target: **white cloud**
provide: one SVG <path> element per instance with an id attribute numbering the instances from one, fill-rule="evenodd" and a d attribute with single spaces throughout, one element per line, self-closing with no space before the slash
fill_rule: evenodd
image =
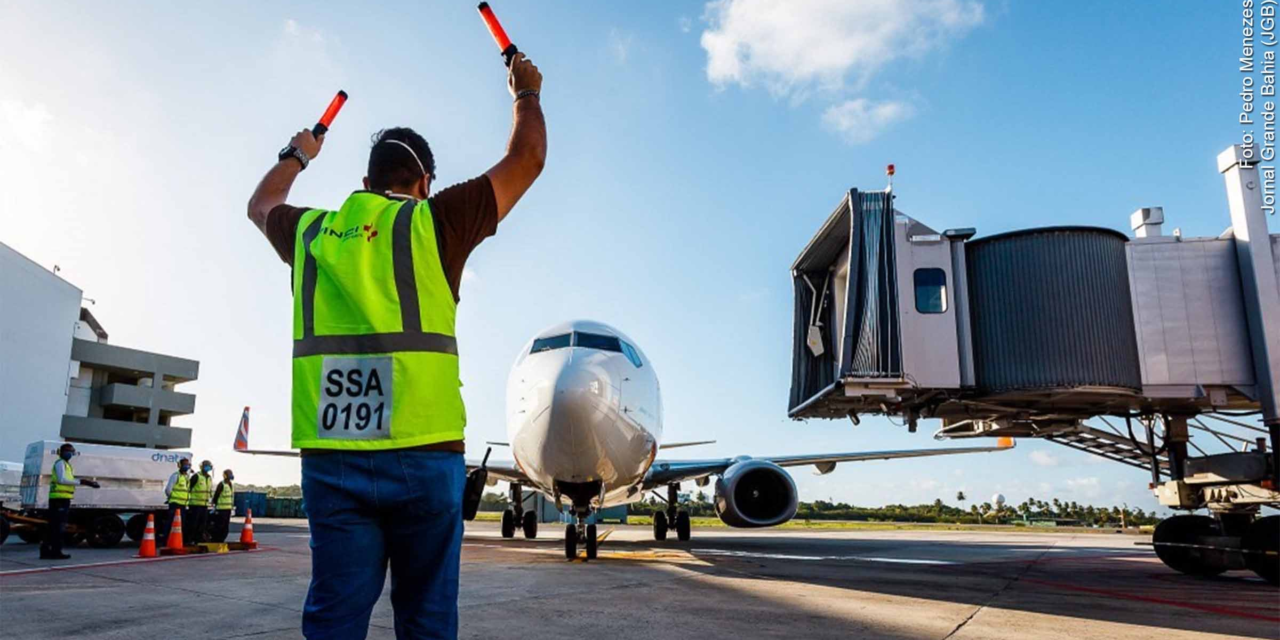
<path id="1" fill-rule="evenodd" d="M 701 43 L 708 56 L 707 76 L 717 85 L 735 83 L 746 87 L 760 82 L 776 94 L 787 94 L 815 83 L 828 88 L 840 87 L 848 76 L 861 83 L 893 61 L 902 58 L 918 58 L 943 47 L 981 23 L 984 16 L 983 5 L 973 0 L 861 0 L 853 3 L 846 0 L 718 0 L 708 4 L 704 16 L 711 26 L 702 34 Z"/>
<path id="2" fill-rule="evenodd" d="M 745 88 L 762 86 L 776 97 L 786 97 L 798 104 L 816 91 L 829 95 L 865 90 L 870 80 L 900 59 L 918 59 L 941 50 L 983 22 L 985 7 L 977 0 L 860 0 L 854 3 L 847 0 L 717 0 L 707 3 L 703 18 L 710 26 L 701 34 L 701 44 L 707 54 L 707 78 L 718 87 L 735 84 Z M 864 143 L 890 124 L 913 116 L 915 109 L 900 101 L 876 101 L 861 97 L 828 107 L 822 118 L 826 125 L 853 143 Z"/>
<path id="3" fill-rule="evenodd" d="M 677 23 L 681 32 L 684 33 L 689 33 L 692 29 L 693 21 L 690 17 L 686 16 L 682 16 L 678 18 Z"/>
<path id="4" fill-rule="evenodd" d="M 49 124 L 54 118 L 43 103 L 28 104 L 17 100 L 0 100 L 0 147 L 21 146 L 26 152 L 44 155 L 49 153 Z"/>
<path id="5" fill-rule="evenodd" d="M 479 283 L 480 279 L 475 270 L 470 267 L 464 267 L 461 278 L 461 284 L 474 284 Z"/>
<path id="6" fill-rule="evenodd" d="M 625 64 L 627 60 L 634 41 L 634 34 L 624 34 L 614 27 L 609 34 L 609 49 L 619 64 Z"/>
<path id="7" fill-rule="evenodd" d="M 839 133 L 848 141 L 855 144 L 867 142 L 895 123 L 908 119 L 913 115 L 915 110 L 911 105 L 897 101 L 873 102 L 864 98 L 856 98 L 828 108 L 823 112 L 822 123 L 829 129 Z"/>
<path id="8" fill-rule="evenodd" d="M 1080 478 L 1068 479 L 1065 484 L 1069 493 L 1076 497 L 1081 497 L 1087 499 L 1096 499 L 1100 497 L 1101 493 L 1101 485 L 1098 477 L 1082 477 Z"/>
<path id="9" fill-rule="evenodd" d="M 1030 460 L 1038 466 L 1049 467 L 1057 466 L 1059 464 L 1059 460 L 1052 455 L 1042 450 L 1035 450 L 1030 453 Z"/>

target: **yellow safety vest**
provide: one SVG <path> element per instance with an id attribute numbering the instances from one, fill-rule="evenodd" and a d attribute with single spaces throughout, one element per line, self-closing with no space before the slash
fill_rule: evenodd
<path id="1" fill-rule="evenodd" d="M 187 506 L 190 499 L 189 492 L 190 480 L 189 476 L 179 473 L 171 490 L 168 501 L 170 505 Z"/>
<path id="2" fill-rule="evenodd" d="M 466 419 L 461 395 L 455 329 L 456 304 L 441 264 L 431 209 L 427 201 L 398 200 L 370 192 L 355 192 L 338 211 L 309 210 L 299 219 L 293 273 L 294 321 L 293 325 L 292 446 L 301 449 L 379 450 L 403 448 L 463 439 Z"/>
<path id="3" fill-rule="evenodd" d="M 49 499 L 73 499 L 76 489 L 76 484 L 73 468 L 70 462 L 60 459 L 54 462 L 55 472 L 56 470 L 56 465 L 60 462 L 65 465 L 65 474 L 66 480 L 71 484 L 58 484 L 56 472 L 52 475 L 49 495 Z"/>
<path id="4" fill-rule="evenodd" d="M 215 506 L 216 510 L 221 511 L 230 511 L 234 505 L 234 490 L 231 482 L 225 480 L 220 482 L 221 490 L 218 494 Z"/>
<path id="5" fill-rule="evenodd" d="M 189 489 L 188 506 L 208 506 L 212 493 L 212 487 L 211 478 L 201 473 L 195 473 L 189 485 Z"/>

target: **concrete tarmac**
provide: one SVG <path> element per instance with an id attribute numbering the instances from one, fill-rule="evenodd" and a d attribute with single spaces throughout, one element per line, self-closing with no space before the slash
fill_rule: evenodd
<path id="1" fill-rule="evenodd" d="M 564 560 L 560 525 L 543 525 L 538 540 L 502 540 L 494 523 L 469 524 L 464 544 L 460 603 L 461 637 L 529 640 L 604 637 L 614 640 L 658 638 L 980 638 L 1280 638 L 1280 591 L 1246 572 L 1232 572 L 1211 580 L 1193 579 L 1166 569 L 1136 535 L 998 532 L 702 529 L 688 542 L 653 542 L 648 528 L 600 526 L 609 533 L 595 562 Z M 38 561 L 38 549 L 12 538 L 0 548 L 0 637 L 20 639 L 213 637 L 300 638 L 300 612 L 311 572 L 306 521 L 255 520 L 261 551 L 133 562 L 136 548 L 74 549 L 71 561 Z M 394 638 L 388 586 L 374 612 L 369 638 Z"/>

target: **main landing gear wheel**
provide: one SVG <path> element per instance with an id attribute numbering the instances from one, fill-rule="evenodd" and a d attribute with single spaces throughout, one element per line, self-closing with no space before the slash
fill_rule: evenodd
<path id="1" fill-rule="evenodd" d="M 24 543 L 31 544 L 37 544 L 41 542 L 43 536 L 42 531 L 42 527 L 27 526 L 17 529 L 16 534 Z"/>
<path id="2" fill-rule="evenodd" d="M 691 524 L 690 517 L 687 511 L 679 511 L 675 520 L 675 527 L 679 541 L 689 541 L 691 537 Z"/>
<path id="3" fill-rule="evenodd" d="M 502 515 L 501 524 L 501 534 L 503 538 L 513 538 L 515 533 L 515 520 L 514 513 L 510 510 L 505 510 Z"/>
<path id="4" fill-rule="evenodd" d="M 653 536 L 656 541 L 665 541 L 668 529 L 668 522 L 665 512 L 661 511 L 654 511 L 652 516 L 653 526 Z"/>
<path id="5" fill-rule="evenodd" d="M 1241 542 L 1246 567 L 1273 585 L 1280 585 L 1280 516 L 1273 515 L 1256 519 L 1246 531 Z"/>
<path id="6" fill-rule="evenodd" d="M 573 524 L 567 524 L 565 530 L 565 554 L 567 560 L 574 560 L 577 556 L 577 547 L 578 539 L 576 526 Z"/>
<path id="7" fill-rule="evenodd" d="M 524 513 L 522 525 L 524 537 L 527 539 L 537 539 L 538 521 L 537 514 L 531 510 Z"/>
<path id="8" fill-rule="evenodd" d="M 593 524 L 586 525 L 586 552 L 588 560 L 596 559 L 598 551 L 597 532 L 597 526 Z"/>
<path id="9" fill-rule="evenodd" d="M 10 533 L 10 525 L 7 519 L 0 517 L 0 545 L 2 545 L 7 539 Z"/>
<path id="10" fill-rule="evenodd" d="M 1211 577 L 1221 574 L 1226 568 L 1211 560 L 1204 552 L 1212 550 L 1174 545 L 1198 545 L 1202 537 L 1219 535 L 1216 521 L 1211 517 L 1199 515 L 1177 515 L 1159 522 L 1154 532 L 1153 539 L 1157 556 L 1169 567 L 1184 574 L 1199 577 Z"/>

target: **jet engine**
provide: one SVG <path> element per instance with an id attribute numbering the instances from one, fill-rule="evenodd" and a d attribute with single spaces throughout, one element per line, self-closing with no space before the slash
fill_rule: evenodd
<path id="1" fill-rule="evenodd" d="M 726 525 L 743 528 L 767 527 L 782 524 L 793 518 L 798 509 L 798 496 L 796 487 L 790 475 L 777 465 L 764 460 L 743 459 L 731 465 L 715 483 L 715 505 L 717 514 Z"/>

